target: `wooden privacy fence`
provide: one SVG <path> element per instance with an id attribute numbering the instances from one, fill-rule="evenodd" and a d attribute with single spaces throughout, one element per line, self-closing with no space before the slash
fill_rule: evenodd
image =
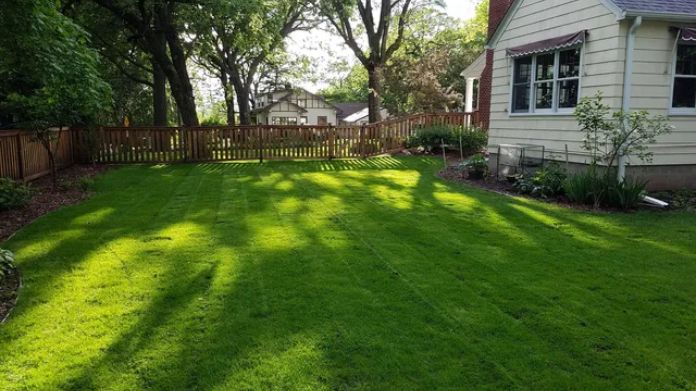
<path id="1" fill-rule="evenodd" d="M 78 162 L 91 162 L 119 164 L 140 163 L 161 163 L 240 160 L 271 160 L 357 158 L 378 155 L 400 149 L 419 127 L 434 125 L 459 126 L 478 123 L 476 115 L 457 113 L 421 114 L 360 126 L 276 126 L 270 125 L 203 127 L 104 127 L 91 131 L 74 129 L 62 131 L 58 140 L 54 145 L 57 168 L 63 168 Z M 46 151 L 29 131 L 0 131 L 0 177 L 8 177 L 19 180 L 28 181 L 50 173 L 49 159 Z"/>
<path id="2" fill-rule="evenodd" d="M 16 180 L 29 181 L 50 173 L 49 157 L 43 145 L 35 139 L 31 131 L 16 130 L 14 131 L 0 131 L 0 177 L 9 177 Z M 64 168 L 75 163 L 75 155 L 74 130 L 64 130 L 60 132 L 56 131 L 56 139 L 53 143 L 53 148 L 57 169 Z"/>
<path id="3" fill-rule="evenodd" d="M 92 136 L 94 140 L 82 140 L 85 134 L 78 134 L 78 144 L 94 143 L 91 148 L 93 160 L 102 163 L 124 164 L 131 163 L 165 163 L 191 161 L 268 160 L 357 158 L 378 155 L 402 148 L 405 142 L 420 127 L 439 124 L 457 126 L 477 122 L 469 114 L 457 113 L 422 114 L 360 126 L 281 126 L 271 125 L 187 127 L 103 127 Z"/>

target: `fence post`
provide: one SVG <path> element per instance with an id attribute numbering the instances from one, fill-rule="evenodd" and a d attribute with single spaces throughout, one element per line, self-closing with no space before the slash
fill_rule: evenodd
<path id="1" fill-rule="evenodd" d="M 16 138 L 17 152 L 18 162 L 19 174 L 20 178 L 23 182 L 25 181 L 24 158 L 24 148 L 22 135 L 20 130 L 17 135 Z"/>
<path id="2" fill-rule="evenodd" d="M 262 163 L 263 163 L 264 156 L 263 155 L 263 127 L 261 126 L 257 126 L 258 131 L 259 135 L 259 162 Z"/>
<path id="3" fill-rule="evenodd" d="M 365 132 L 366 128 L 364 124 L 361 124 L 359 136 L 359 146 L 360 154 L 361 158 L 365 158 Z"/>
<path id="4" fill-rule="evenodd" d="M 336 138 L 335 129 L 333 125 L 329 125 L 329 134 L 328 143 L 329 141 L 328 150 L 328 159 L 332 161 L 335 157 L 335 148 Z"/>

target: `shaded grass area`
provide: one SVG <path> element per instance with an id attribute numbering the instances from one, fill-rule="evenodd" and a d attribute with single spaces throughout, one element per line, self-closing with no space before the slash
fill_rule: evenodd
<path id="1" fill-rule="evenodd" d="M 0 389 L 226 390 L 234 389 L 694 389 L 696 377 L 696 213 L 587 214 L 529 200 L 509 198 L 436 179 L 439 161 L 422 158 L 382 158 L 365 161 L 154 166 L 128 167 L 106 173 L 96 184 L 96 195 L 84 203 L 44 217 L 4 244 L 17 254 L 25 285 L 10 321 L 0 328 Z"/>

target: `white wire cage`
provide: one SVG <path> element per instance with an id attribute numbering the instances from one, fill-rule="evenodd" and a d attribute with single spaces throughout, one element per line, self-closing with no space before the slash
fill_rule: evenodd
<path id="1" fill-rule="evenodd" d="M 514 177 L 520 175 L 527 175 L 543 166 L 545 158 L 545 148 L 543 145 L 527 144 L 500 144 L 497 148 L 496 176 L 498 179 Z"/>

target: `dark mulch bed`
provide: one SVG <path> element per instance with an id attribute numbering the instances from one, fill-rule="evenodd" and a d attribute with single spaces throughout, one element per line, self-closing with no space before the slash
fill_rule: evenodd
<path id="1" fill-rule="evenodd" d="M 35 193 L 29 203 L 20 209 L 5 211 L 0 211 L 0 242 L 10 237 L 21 228 L 43 215 L 65 206 L 75 204 L 85 199 L 89 194 L 83 183 L 83 179 L 89 179 L 108 169 L 104 166 L 92 165 L 83 165 L 81 166 L 74 166 L 63 170 L 58 173 L 58 189 L 53 189 L 51 177 L 47 176 L 34 181 L 30 185 Z M 19 271 L 15 269 L 0 281 L 0 324 L 4 321 L 9 315 L 16 302 L 21 279 Z"/>
<path id="2" fill-rule="evenodd" d="M 62 207 L 80 202 L 87 197 L 88 193 L 81 184 L 82 178 L 91 178 L 105 170 L 106 166 L 94 165 L 78 165 L 59 171 L 58 176 L 58 189 L 53 190 L 50 176 L 43 177 L 30 184 L 35 193 L 30 202 L 20 209 L 5 211 L 0 211 L 0 242 L 8 238 L 21 228 L 39 217 Z"/>
<path id="3" fill-rule="evenodd" d="M 653 207 L 648 205 L 639 205 L 635 210 L 623 210 L 603 207 L 595 209 L 587 205 L 582 205 L 571 203 L 566 197 L 548 198 L 534 197 L 530 195 L 519 193 L 514 187 L 512 183 L 505 180 L 497 180 L 491 177 L 483 179 L 469 179 L 457 166 L 450 166 L 439 172 L 439 176 L 448 181 L 459 182 L 509 196 L 528 198 L 544 202 L 552 203 L 562 207 L 570 208 L 584 211 L 614 213 L 624 213 L 639 210 L 650 210 L 663 211 L 689 209 L 683 205 L 691 205 L 693 209 L 688 210 L 696 210 L 696 192 L 678 193 L 666 193 L 651 194 L 652 196 L 670 203 L 670 207 L 662 209 Z M 692 194 L 692 199 L 685 195 Z M 673 201 L 682 199 L 681 203 Z M 673 197 L 666 196 L 672 194 Z"/>
<path id="4" fill-rule="evenodd" d="M 9 274 L 0 280 L 0 324 L 4 322 L 14 307 L 17 298 L 18 290 L 20 286 L 20 277 L 19 273 L 16 269 L 12 269 Z"/>
<path id="5" fill-rule="evenodd" d="M 659 192 L 651 194 L 651 196 L 669 203 L 671 209 L 684 210 L 692 212 L 696 212 L 696 190 L 680 190 L 678 191 L 671 191 Z"/>

